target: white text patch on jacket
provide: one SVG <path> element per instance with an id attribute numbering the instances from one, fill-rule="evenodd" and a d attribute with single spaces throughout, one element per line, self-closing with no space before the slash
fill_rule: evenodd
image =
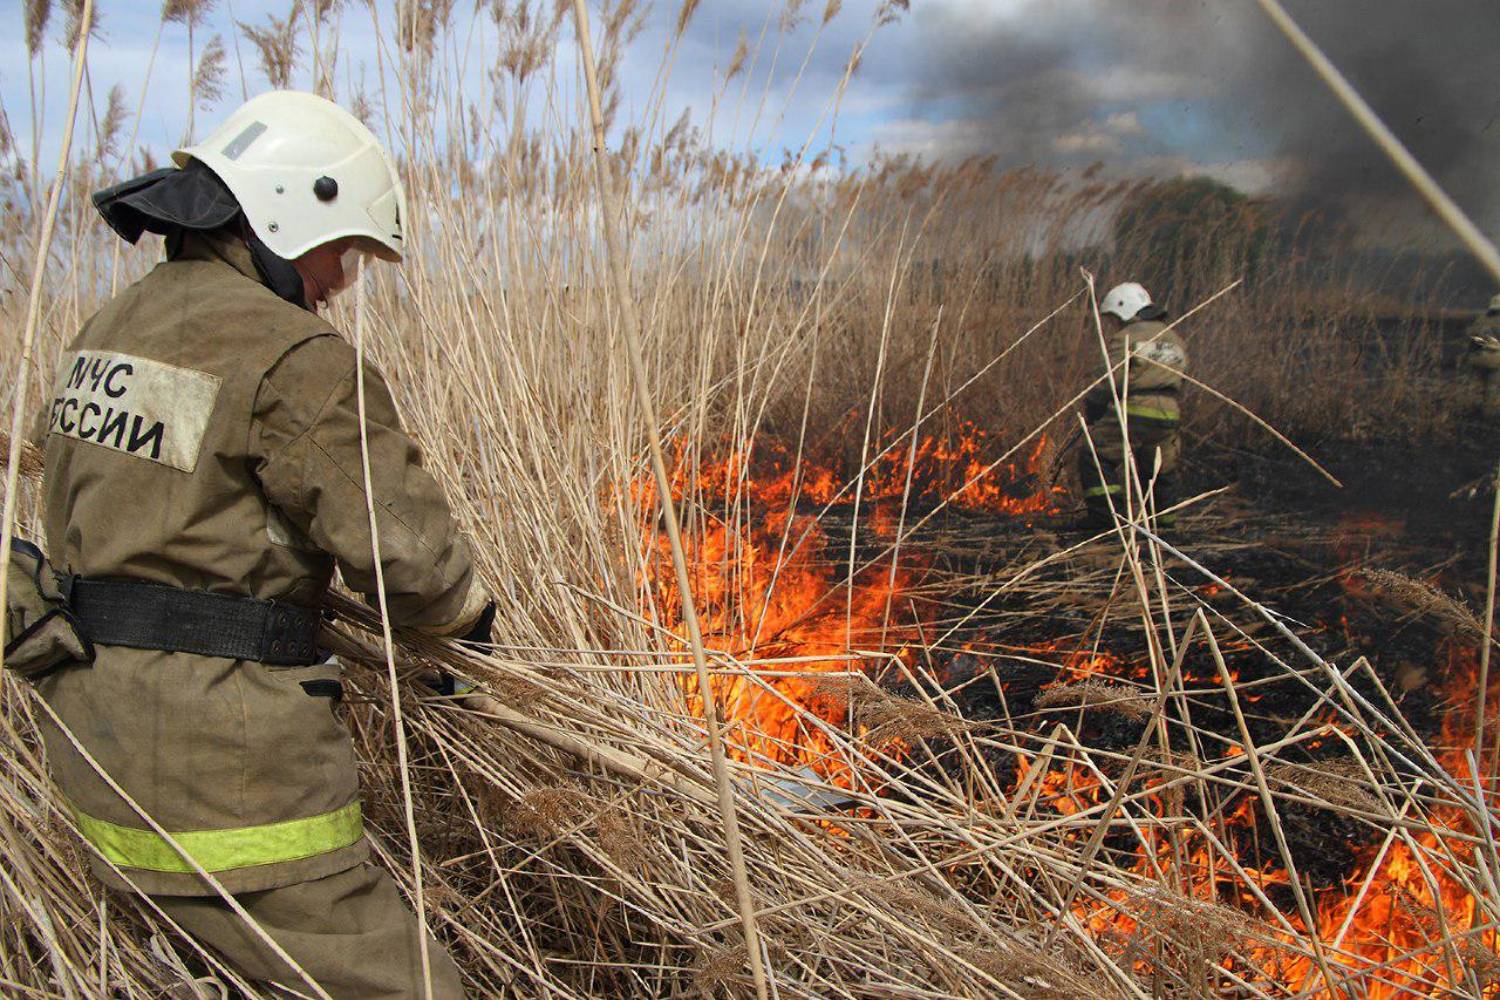
<path id="1" fill-rule="evenodd" d="M 188 472 L 193 472 L 222 380 L 218 376 L 122 353 L 78 350 L 62 357 L 51 403 L 48 431 Z"/>

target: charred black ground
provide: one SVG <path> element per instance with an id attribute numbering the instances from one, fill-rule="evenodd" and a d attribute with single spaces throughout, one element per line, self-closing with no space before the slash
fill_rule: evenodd
<path id="1" fill-rule="evenodd" d="M 1163 532 L 1166 539 L 1246 595 L 1277 613 L 1318 655 L 1344 669 L 1367 657 L 1374 675 L 1356 670 L 1350 683 L 1372 703 L 1394 705 L 1431 747 L 1441 743 L 1453 670 L 1472 669 L 1476 635 L 1380 584 L 1381 571 L 1428 585 L 1482 618 L 1491 493 L 1485 484 L 1492 462 L 1477 432 L 1444 447 L 1349 444 L 1318 457 L 1345 486 L 1338 490 L 1297 459 L 1244 454 L 1200 455 L 1186 473 L 1188 494 L 1223 488 Z M 941 683 L 950 705 L 972 723 L 990 723 L 1018 748 L 1033 736 L 1032 756 L 1060 721 L 1088 748 L 1128 755 L 1149 723 L 1138 711 L 1048 701 L 1043 694 L 1084 677 L 1152 691 L 1142 615 L 1131 581 L 1118 577 L 1120 542 L 1112 537 L 1078 546 L 1088 538 L 1067 508 L 1056 515 L 1025 520 L 943 511 L 907 542 L 908 566 L 921 566 L 912 590 L 924 621 L 926 666 Z M 1295 729 L 1337 721 L 1318 693 L 1327 685 L 1300 681 L 1274 662 L 1305 668 L 1308 660 L 1245 602 L 1177 559 L 1164 560 L 1175 629 L 1199 606 L 1234 639 L 1222 645 L 1256 745 L 1270 744 Z M 1380 831 L 1340 812 L 1289 802 L 1280 814 L 1303 878 L 1315 888 L 1332 888 L 1346 878 Z M 1242 742 L 1215 665 L 1200 641 L 1183 658 L 1187 706 L 1201 742 L 1181 749 L 1207 759 L 1223 758 Z M 1278 854 L 1253 795 L 1210 787 L 1185 792 L 1187 808 L 1221 818 L 1247 806 L 1256 814 L 1240 844 L 1247 865 L 1275 866 Z M 1280 756 L 1317 770 L 1348 760 L 1345 746 L 1336 738 L 1318 738 Z M 925 765 L 957 775 L 962 765 L 937 740 Z M 1106 839 L 1105 850 L 1127 865 L 1135 844 L 1127 831 Z M 990 749 L 995 772 L 1015 778 L 1020 754 Z M 881 682 L 900 695 L 918 695 L 910 679 L 887 674 Z M 831 550 L 846 551 L 847 509 L 843 527 L 830 532 Z M 1290 890 L 1272 886 L 1267 895 L 1291 908 Z M 879 544 L 869 540 L 860 550 L 874 557 Z"/>

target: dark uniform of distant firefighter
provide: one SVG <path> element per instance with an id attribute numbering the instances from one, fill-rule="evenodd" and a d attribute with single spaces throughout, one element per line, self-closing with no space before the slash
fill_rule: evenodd
<path id="1" fill-rule="evenodd" d="M 352 740 L 332 709 L 342 693 L 339 666 L 316 647 L 317 610 L 337 566 L 348 586 L 373 598 L 377 589 L 361 458 L 355 351 L 316 310 L 352 282 L 369 257 L 401 261 L 405 199 L 394 165 L 371 132 L 346 110 L 311 94 L 272 91 L 248 102 L 202 143 L 174 153 L 175 164 L 95 195 L 96 206 L 119 235 L 134 243 L 144 230 L 166 236 L 166 259 L 89 319 L 60 362 L 45 421 L 44 516 L 50 563 L 24 542 L 12 562 L 10 590 L 19 591 L 17 560 L 37 565 L 30 597 L 60 612 L 45 625 L 8 600 L 7 664 L 30 676 L 66 726 L 116 783 L 232 895 L 279 945 L 334 997 L 413 997 L 423 993 L 416 922 L 389 876 L 368 861 Z M 381 375 L 365 366 L 368 448 L 385 586 L 393 624 L 486 642 L 493 614 L 443 495 L 402 426 Z M 308 989 L 171 846 L 104 782 L 59 729 L 42 720 L 53 773 L 88 841 L 190 933 L 218 950 L 247 978 Z M 436 942 L 429 947 L 436 995 L 462 997 L 461 976 Z M 111 868 L 95 859 L 95 871 L 109 886 L 128 888 Z M 65 618 L 82 638 L 54 634 Z M 50 636 L 41 655 L 25 640 Z"/>
<path id="2" fill-rule="evenodd" d="M 1079 470 L 1090 525 L 1111 525 L 1110 505 L 1121 515 L 1125 514 L 1124 475 L 1127 436 L 1141 483 L 1148 486 L 1155 474 L 1154 499 L 1158 510 L 1174 501 L 1175 472 L 1180 452 L 1179 425 L 1179 394 L 1188 357 L 1180 337 L 1162 322 L 1167 312 L 1153 303 L 1148 292 L 1138 283 L 1124 283 L 1112 289 L 1099 304 L 1111 362 L 1115 369 L 1113 390 L 1108 380 L 1085 396 L 1085 415 L 1093 451 L 1085 441 L 1079 444 Z M 1124 401 L 1123 414 L 1116 404 L 1116 391 Z M 1128 355 L 1129 367 L 1120 364 Z"/>
<path id="3" fill-rule="evenodd" d="M 1480 384 L 1480 414 L 1487 421 L 1500 421 L 1500 294 L 1491 299 L 1485 314 L 1478 317 L 1469 329 L 1470 340 L 1467 362 L 1477 373 Z"/>

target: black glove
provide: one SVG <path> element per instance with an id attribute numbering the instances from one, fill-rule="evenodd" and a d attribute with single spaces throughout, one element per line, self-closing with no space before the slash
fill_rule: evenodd
<path id="1" fill-rule="evenodd" d="M 1084 415 L 1086 423 L 1092 424 L 1104 416 L 1110 409 L 1114 402 L 1114 397 L 1109 384 L 1105 383 L 1090 390 L 1083 399 Z"/>
<path id="2" fill-rule="evenodd" d="M 492 640 L 492 630 L 497 611 L 495 601 L 489 601 L 469 631 L 457 638 L 459 642 L 475 646 L 489 646 Z"/>
<path id="3" fill-rule="evenodd" d="M 488 646 L 491 641 L 493 623 L 496 615 L 496 604 L 490 600 L 472 627 L 462 636 L 457 637 L 457 641 L 472 646 Z M 440 670 L 423 681 L 439 695 L 448 696 L 459 694 L 467 694 L 474 686 L 464 682 L 461 688 L 453 675 L 444 670 Z"/>
<path id="4" fill-rule="evenodd" d="M 451 697 L 458 693 L 455 677 L 445 670 L 439 670 L 422 678 L 424 683 L 438 695 Z"/>

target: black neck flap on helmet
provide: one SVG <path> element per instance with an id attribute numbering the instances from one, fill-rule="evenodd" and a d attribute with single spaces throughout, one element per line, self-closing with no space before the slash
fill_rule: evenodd
<path id="1" fill-rule="evenodd" d="M 145 231 L 166 237 L 168 258 L 177 256 L 184 233 L 191 231 L 209 231 L 224 228 L 241 216 L 241 207 L 231 191 L 213 171 L 195 159 L 182 168 L 162 168 L 92 194 L 93 203 L 110 227 L 123 239 L 134 245 Z M 263 284 L 284 300 L 305 308 L 303 281 L 291 263 L 270 250 L 247 225 L 240 225 L 237 233 L 244 239 Z"/>
<path id="2" fill-rule="evenodd" d="M 310 311 L 314 311 L 305 300 L 305 289 L 302 277 L 290 262 L 276 254 L 260 240 L 249 225 L 244 225 L 242 234 L 263 284 L 284 300 Z"/>
<path id="3" fill-rule="evenodd" d="M 1136 314 L 1132 322 L 1149 321 L 1154 321 L 1158 322 L 1167 318 L 1168 314 L 1167 310 L 1155 303 L 1151 303 L 1143 307 Z"/>

